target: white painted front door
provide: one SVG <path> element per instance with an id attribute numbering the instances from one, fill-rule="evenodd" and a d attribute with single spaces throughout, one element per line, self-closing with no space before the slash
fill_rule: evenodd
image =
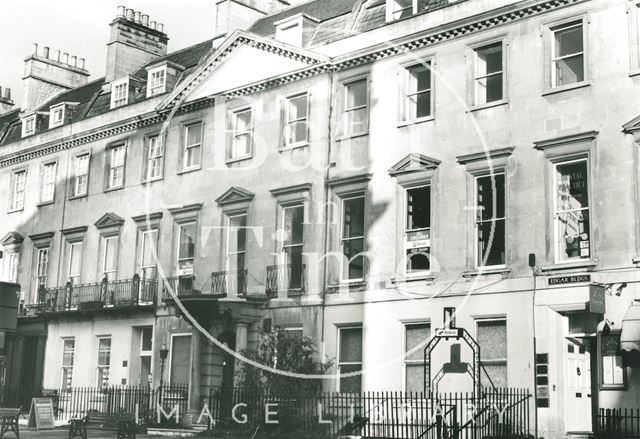
<path id="1" fill-rule="evenodd" d="M 588 339 L 584 339 L 582 344 L 567 340 L 566 353 L 566 431 L 583 432 L 592 431 L 592 408 L 591 375 L 589 344 Z"/>

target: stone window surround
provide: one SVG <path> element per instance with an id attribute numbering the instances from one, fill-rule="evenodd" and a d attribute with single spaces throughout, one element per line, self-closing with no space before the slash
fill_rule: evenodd
<path id="1" fill-rule="evenodd" d="M 104 162 L 105 172 L 103 188 L 103 192 L 108 192 L 123 189 L 126 184 L 127 160 L 127 154 L 129 147 L 129 142 L 127 138 L 119 140 L 112 141 L 107 144 L 104 150 L 105 158 Z M 110 184 L 111 156 L 112 150 L 119 147 L 123 147 L 123 171 L 122 184 L 111 187 Z"/>
<path id="2" fill-rule="evenodd" d="M 81 259 L 83 259 L 86 251 L 86 235 L 88 230 L 88 226 L 79 226 L 76 227 L 64 229 L 60 231 L 62 235 L 64 252 L 63 256 L 62 273 L 62 278 L 65 283 L 69 276 L 70 250 L 71 245 L 77 243 L 83 243 L 82 250 Z"/>
<path id="3" fill-rule="evenodd" d="M 66 104 L 65 102 L 50 107 L 49 114 L 49 129 L 50 129 L 64 125 L 65 118 L 66 114 Z M 54 119 L 54 115 L 58 110 L 62 110 L 61 116 L 60 120 L 56 122 Z"/>
<path id="4" fill-rule="evenodd" d="M 227 102 L 225 110 L 226 114 L 227 135 L 225 153 L 225 162 L 226 164 L 252 159 L 255 154 L 255 142 L 256 122 L 258 119 L 258 107 L 257 103 L 246 99 L 235 99 L 232 101 Z M 249 133 L 250 137 L 250 154 L 237 157 L 232 157 L 232 150 L 235 139 L 235 126 L 236 114 L 249 110 L 251 113 L 251 124 Z"/>
<path id="5" fill-rule="evenodd" d="M 178 160 L 178 169 L 177 173 L 178 175 L 199 170 L 202 168 L 203 153 L 205 140 L 205 123 L 203 114 L 193 114 L 195 115 L 190 115 L 190 117 L 179 122 L 180 135 L 179 136 L 180 148 Z M 200 154 L 198 164 L 197 166 L 186 167 L 185 162 L 186 143 L 187 139 L 186 135 L 187 127 L 201 123 L 201 133 Z"/>
<path id="6" fill-rule="evenodd" d="M 156 250 L 156 263 L 160 265 L 161 247 L 162 240 L 161 237 L 161 221 L 163 217 L 163 212 L 155 212 L 132 217 L 132 219 L 136 225 L 136 238 L 135 261 L 134 268 L 135 272 L 139 274 L 142 270 L 141 258 L 142 254 L 143 236 L 143 232 L 153 231 L 157 231 Z M 156 270 L 156 278 L 157 276 L 157 268 Z"/>
<path id="7" fill-rule="evenodd" d="M 38 193 L 39 200 L 38 207 L 56 203 L 55 202 L 56 198 L 56 186 L 58 182 L 58 176 L 59 158 L 55 157 L 48 160 L 44 161 L 40 164 L 40 173 Z M 54 178 L 55 182 L 54 187 L 54 191 L 52 200 L 46 201 L 42 201 L 44 178 L 44 171 L 47 165 L 54 164 L 56 170 Z"/>
<path id="8" fill-rule="evenodd" d="M 194 276 L 197 272 L 196 268 L 198 257 L 198 247 L 201 237 L 201 224 L 200 213 L 204 204 L 198 203 L 187 205 L 180 207 L 172 208 L 168 209 L 173 217 L 173 248 L 171 260 L 171 273 L 177 276 L 177 261 L 179 248 L 180 230 L 181 225 L 190 223 L 194 223 L 196 232 L 195 241 L 195 246 L 193 261 L 194 271 L 193 269 Z"/>
<path id="9" fill-rule="evenodd" d="M 497 106 L 508 104 L 509 100 L 508 85 L 508 51 L 510 44 L 509 35 L 501 33 L 489 38 L 477 39 L 467 45 L 465 49 L 465 56 L 467 63 L 467 103 L 469 107 L 469 111 L 475 111 Z M 482 48 L 499 42 L 502 43 L 502 99 L 482 104 L 476 104 L 476 82 L 475 78 L 476 74 L 477 50 Z"/>
<path id="10" fill-rule="evenodd" d="M 398 90 L 397 121 L 398 127 L 406 126 L 428 121 L 435 119 L 436 101 L 436 83 L 437 77 L 434 73 L 437 67 L 436 55 L 430 50 L 428 53 L 415 53 L 406 59 L 402 59 L 398 64 L 397 68 L 398 84 Z M 404 105 L 406 105 L 407 93 L 407 85 L 408 69 L 415 66 L 427 64 L 430 76 L 430 115 L 419 118 L 409 118 L 405 113 Z"/>
<path id="11" fill-rule="evenodd" d="M 27 197 L 27 182 L 29 171 L 28 166 L 20 166 L 12 169 L 10 175 L 10 182 L 9 201 L 9 205 L 7 209 L 7 213 L 11 213 L 24 211 L 24 209 Z M 25 176 L 25 185 L 22 197 L 22 206 L 18 208 L 13 208 L 12 204 L 15 191 L 15 181 L 16 175 L 23 172 L 24 172 Z"/>

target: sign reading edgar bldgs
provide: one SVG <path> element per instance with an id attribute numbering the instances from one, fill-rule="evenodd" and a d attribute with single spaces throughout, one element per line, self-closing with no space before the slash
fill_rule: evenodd
<path id="1" fill-rule="evenodd" d="M 548 280 L 548 285 L 552 286 L 555 285 L 561 285 L 579 283 L 586 283 L 591 282 L 591 274 L 585 274 L 583 275 L 575 275 L 558 277 L 550 278 Z"/>

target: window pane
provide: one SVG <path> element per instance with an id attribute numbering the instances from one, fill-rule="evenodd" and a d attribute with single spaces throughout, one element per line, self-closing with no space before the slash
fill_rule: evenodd
<path id="1" fill-rule="evenodd" d="M 252 110 L 246 110 L 239 112 L 235 113 L 236 119 L 235 133 L 240 133 L 245 132 L 251 129 L 252 117 Z"/>
<path id="2" fill-rule="evenodd" d="M 154 247 L 157 245 L 157 231 L 148 231 L 143 233 L 142 254 L 142 266 L 145 267 L 155 266 L 156 262 L 155 253 L 158 249 Z"/>
<path id="3" fill-rule="evenodd" d="M 247 215 L 240 215 L 229 218 L 229 228 L 228 232 L 229 236 L 228 252 L 231 253 L 241 252 L 245 251 L 246 237 Z"/>
<path id="4" fill-rule="evenodd" d="M 496 219 L 505 217 L 505 174 L 496 174 L 491 176 L 480 177 L 476 179 L 477 185 L 477 219 L 480 221 L 485 220 Z"/>
<path id="5" fill-rule="evenodd" d="M 347 109 L 352 109 L 358 107 L 365 106 L 367 102 L 367 83 L 366 79 L 353 82 L 346 85 L 347 91 Z"/>
<path id="6" fill-rule="evenodd" d="M 506 263 L 505 250 L 506 231 L 505 230 L 505 220 L 497 220 L 479 223 L 477 232 L 478 242 L 478 266 L 484 266 L 503 265 Z M 491 234 L 493 226 L 493 235 Z"/>
<path id="7" fill-rule="evenodd" d="M 575 211 L 565 212 L 557 214 L 558 251 L 558 255 L 561 259 L 582 258 L 590 258 L 589 213 L 588 209 Z"/>
<path id="8" fill-rule="evenodd" d="M 421 91 L 425 91 L 431 88 L 431 78 L 430 71 L 427 65 L 421 65 L 412 66 L 408 68 L 409 74 L 409 93 L 414 94 Z"/>
<path id="9" fill-rule="evenodd" d="M 202 140 L 202 124 L 197 122 L 196 124 L 190 125 L 186 127 L 186 144 L 187 146 L 200 144 Z"/>
<path id="10" fill-rule="evenodd" d="M 477 321 L 477 341 L 481 348 L 481 358 L 483 361 L 488 360 L 507 360 L 507 343 L 506 320 L 488 320 L 486 321 Z"/>
<path id="11" fill-rule="evenodd" d="M 151 327 L 145 327 L 147 328 L 142 328 L 141 335 L 141 350 L 144 351 L 150 351 L 152 350 L 152 346 L 153 330 Z"/>
<path id="12" fill-rule="evenodd" d="M 584 60 L 583 55 L 577 55 L 575 56 L 563 59 L 556 62 L 556 85 L 564 85 L 579 82 L 584 80 Z"/>
<path id="13" fill-rule="evenodd" d="M 351 239 L 343 243 L 344 266 L 343 272 L 347 277 L 347 279 L 362 279 L 364 276 L 364 255 L 356 256 L 364 251 L 364 239 L 360 238 L 358 239 Z"/>
<path id="14" fill-rule="evenodd" d="M 99 338 L 98 359 L 98 366 L 110 366 L 111 342 L 111 338 Z"/>
<path id="15" fill-rule="evenodd" d="M 246 156 L 251 154 L 251 134 L 243 134 L 241 135 L 237 135 L 234 140 L 232 155 L 233 158 Z"/>
<path id="16" fill-rule="evenodd" d="M 430 227 L 430 216 L 431 218 L 430 206 L 431 202 L 430 197 L 430 186 L 425 186 L 423 187 L 414 188 L 406 190 L 407 196 L 407 230 L 412 230 L 428 228 Z"/>
<path id="17" fill-rule="evenodd" d="M 76 277 L 80 275 L 81 269 L 81 265 L 82 251 L 83 243 L 75 243 L 70 245 L 70 260 L 69 277 Z"/>
<path id="18" fill-rule="evenodd" d="M 74 362 L 74 357 L 75 339 L 65 339 L 63 349 L 63 366 L 73 367 Z"/>
<path id="19" fill-rule="evenodd" d="M 339 363 L 357 363 L 362 362 L 362 328 L 358 327 L 359 328 L 341 328 L 339 333 L 340 335 L 340 354 Z"/>
<path id="20" fill-rule="evenodd" d="M 284 209 L 284 245 L 290 245 L 301 244 L 303 241 L 303 232 L 304 210 L 304 206 L 297 206 L 293 207 L 288 207 Z"/>
<path id="21" fill-rule="evenodd" d="M 405 367 L 405 371 L 406 375 L 405 380 L 405 387 L 407 392 L 424 392 L 424 377 L 425 367 L 422 363 L 420 364 L 407 364 Z"/>
<path id="22" fill-rule="evenodd" d="M 409 351 L 422 343 L 425 343 L 430 337 L 430 325 L 425 323 L 426 324 L 409 324 L 405 325 L 405 352 L 409 352 Z M 411 354 L 405 356 L 405 360 L 424 361 L 424 349 L 422 348 Z"/>
<path id="23" fill-rule="evenodd" d="M 340 376 L 340 393 L 360 393 L 362 389 L 362 377 L 361 373 L 357 373 L 356 375 L 352 376 L 344 377 Z M 340 365 L 339 370 L 340 374 L 345 374 L 359 372 L 362 368 L 361 363 L 356 365 Z"/>
<path id="24" fill-rule="evenodd" d="M 197 147 L 189 147 L 186 151 L 185 167 L 189 167 L 198 166 L 200 161 L 200 148 L 199 146 Z"/>
<path id="25" fill-rule="evenodd" d="M 117 247 L 118 237 L 112 237 L 105 239 L 104 244 L 105 248 L 104 259 L 104 273 L 112 273 L 116 271 L 117 263 Z"/>
<path id="26" fill-rule="evenodd" d="M 364 236 L 364 197 L 360 197 L 343 200 L 343 237 L 346 238 Z"/>
<path id="27" fill-rule="evenodd" d="M 307 116 L 308 95 L 304 94 L 299 96 L 291 97 L 289 100 L 289 121 L 293 121 L 299 119 L 308 117 Z"/>
<path id="28" fill-rule="evenodd" d="M 619 334 L 614 334 L 616 335 L 601 336 L 602 350 L 602 366 L 603 384 L 624 384 L 624 370 L 622 352 L 620 351 L 619 340 Z"/>
<path id="29" fill-rule="evenodd" d="M 285 255 L 286 259 L 285 264 L 290 265 L 289 284 L 289 288 L 293 289 L 297 289 L 302 287 L 303 267 L 303 247 L 301 245 L 293 247 L 285 247 Z"/>
<path id="30" fill-rule="evenodd" d="M 493 73 L 502 71 L 502 43 L 499 42 L 482 48 L 480 48 L 476 51 L 477 55 L 477 77 L 485 76 Z"/>
<path id="31" fill-rule="evenodd" d="M 289 128 L 289 137 L 287 140 L 288 144 L 292 144 L 307 141 L 308 123 L 306 119 L 304 120 L 290 123 Z"/>
<path id="32" fill-rule="evenodd" d="M 555 31 L 555 57 L 561 57 L 582 52 L 583 50 L 583 46 L 582 25 L 577 26 L 565 29 L 560 29 Z"/>
<path id="33" fill-rule="evenodd" d="M 414 101 L 415 108 L 416 118 L 428 117 L 431 113 L 431 91 L 425 92 L 420 93 L 412 98 L 413 103 Z"/>
<path id="34" fill-rule="evenodd" d="M 577 162 L 556 165 L 557 199 L 558 210 L 563 211 L 584 208 L 589 206 L 588 197 L 588 178 L 587 163 L 586 160 Z"/>
<path id="35" fill-rule="evenodd" d="M 180 259 L 192 259 L 195 254 L 196 224 L 194 223 L 190 223 L 188 224 L 182 224 L 180 227 L 179 258 Z"/>

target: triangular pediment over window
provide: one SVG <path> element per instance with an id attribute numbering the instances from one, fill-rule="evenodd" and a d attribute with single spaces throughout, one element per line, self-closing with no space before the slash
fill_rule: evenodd
<path id="1" fill-rule="evenodd" d="M 390 176 L 394 177 L 403 174 L 434 169 L 438 167 L 441 161 L 424 155 L 419 153 L 411 153 L 398 162 L 388 170 Z"/>
<path id="2" fill-rule="evenodd" d="M 635 134 L 640 132 L 640 115 L 633 119 L 623 125 L 623 131 L 626 133 L 630 133 Z"/>
<path id="3" fill-rule="evenodd" d="M 251 201 L 254 197 L 254 193 L 238 187 L 232 187 L 215 200 L 220 205 L 225 205 L 239 203 L 246 203 Z"/>
<path id="4" fill-rule="evenodd" d="M 118 227 L 123 225 L 125 220 L 121 217 L 113 213 L 107 213 L 101 217 L 95 224 L 96 228 L 100 229 L 112 227 Z"/>
<path id="5" fill-rule="evenodd" d="M 159 111 L 178 105 L 226 93 L 246 87 L 253 86 L 267 80 L 282 77 L 327 63 L 328 58 L 314 52 L 250 33 L 245 31 L 234 31 L 224 42 L 210 53 L 199 65 L 158 107 Z"/>
<path id="6" fill-rule="evenodd" d="M 24 237 L 18 233 L 13 231 L 10 231 L 12 232 L 8 232 L 0 241 L 0 245 L 1 244 L 4 246 L 19 244 L 20 244 L 24 241 Z"/>

